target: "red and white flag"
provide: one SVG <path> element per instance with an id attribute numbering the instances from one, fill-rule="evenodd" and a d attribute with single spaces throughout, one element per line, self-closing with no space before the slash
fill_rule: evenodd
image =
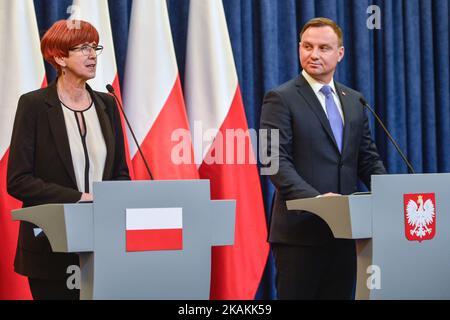
<path id="1" fill-rule="evenodd" d="M 20 207 L 21 203 L 8 195 L 6 188 L 6 176 L 9 147 L 14 119 L 18 101 L 21 94 L 46 86 L 45 71 L 42 56 L 40 50 L 40 42 L 33 0 L 22 0 L 18 1 L 0 1 L 0 59 L 1 63 L 0 92 L 0 230 L 1 239 L 0 244 L 0 299 L 31 299 L 27 278 L 14 273 L 13 266 L 17 242 L 19 222 L 12 222 L 10 211 Z"/>
<path id="2" fill-rule="evenodd" d="M 147 208 L 143 209 L 126 209 L 126 252 L 141 251 L 177 250 L 182 250 L 183 246 L 182 237 L 183 237 L 182 208 Z"/>
<path id="3" fill-rule="evenodd" d="M 148 162 L 152 174 L 155 179 L 198 179 L 198 172 L 194 160 L 190 134 L 179 76 L 167 9 L 166 0 L 133 0 L 129 33 L 127 58 L 124 82 L 124 103 L 126 112 L 139 144 Z M 149 179 L 144 163 L 134 143 L 130 141 L 130 150 L 136 179 Z"/>
<path id="4" fill-rule="evenodd" d="M 100 44 L 104 46 L 104 50 L 97 60 L 97 68 L 96 77 L 88 82 L 91 87 L 97 91 L 105 92 L 107 83 L 112 85 L 119 100 L 121 100 L 121 92 L 120 88 L 112 34 L 108 4 L 108 0 L 73 0 L 72 15 L 69 19 L 83 20 L 92 24 L 98 31 L 100 39 Z M 126 127 L 122 112 L 119 110 L 123 130 L 126 158 L 131 178 L 133 178 L 133 173 L 129 151 Z"/>
<path id="5" fill-rule="evenodd" d="M 267 241 L 267 230 L 260 182 L 254 155 L 251 149 L 241 150 L 226 138 L 227 132 L 247 132 L 248 128 L 236 72 L 223 6 L 221 0 L 190 0 L 185 86 L 186 102 L 191 129 L 199 127 L 209 132 L 206 136 L 215 131 L 215 136 L 200 147 L 196 142 L 194 147 L 196 159 L 201 158 L 200 177 L 211 180 L 212 199 L 236 199 L 236 217 L 235 242 L 233 246 L 214 247 L 212 254 L 211 299 L 254 299 L 265 266 L 269 248 Z M 245 152 L 246 162 L 240 164 L 241 152 Z M 198 140 L 196 134 L 194 140 Z"/>

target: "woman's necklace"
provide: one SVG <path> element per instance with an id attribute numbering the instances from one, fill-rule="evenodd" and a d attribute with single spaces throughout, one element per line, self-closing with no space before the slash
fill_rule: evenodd
<path id="1" fill-rule="evenodd" d="M 57 88 L 57 92 L 59 100 L 66 106 L 73 110 L 77 110 L 82 111 L 87 109 L 91 106 L 92 102 L 90 95 L 86 89 L 85 92 L 86 97 L 85 98 L 88 103 L 87 102 L 87 106 L 83 106 L 81 109 L 79 106 L 74 107 L 74 103 L 73 105 L 71 99 L 66 98 L 68 97 L 62 92 L 64 91 Z"/>

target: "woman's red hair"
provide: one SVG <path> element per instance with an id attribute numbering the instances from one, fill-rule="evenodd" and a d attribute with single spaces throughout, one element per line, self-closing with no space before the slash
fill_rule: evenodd
<path id="1" fill-rule="evenodd" d="M 97 30 L 88 22 L 80 20 L 59 20 L 53 24 L 43 37 L 41 41 L 41 51 L 45 60 L 57 69 L 59 76 L 61 73 L 61 66 L 55 61 L 55 57 L 68 57 L 70 49 L 81 44 L 94 42 L 98 44 L 99 42 L 99 35 Z"/>

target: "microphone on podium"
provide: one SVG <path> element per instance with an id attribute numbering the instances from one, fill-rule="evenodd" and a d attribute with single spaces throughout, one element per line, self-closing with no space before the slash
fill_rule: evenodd
<path id="1" fill-rule="evenodd" d="M 107 83 L 106 88 L 108 92 L 112 94 L 117 102 L 126 122 L 129 129 L 132 135 L 134 141 L 142 158 L 146 168 L 148 175 L 149 173 L 150 180 L 154 180 L 154 179 L 149 166 L 143 153 L 140 147 L 133 130 L 124 111 L 122 104 L 115 93 L 115 91 L 112 85 L 108 84 Z"/>
<path id="2" fill-rule="evenodd" d="M 362 96 L 359 100 L 360 101 L 362 105 L 369 109 L 372 114 L 373 114 L 377 121 L 381 126 L 388 137 L 395 147 L 397 151 L 400 155 L 402 158 L 404 162 L 408 167 L 411 173 L 415 174 L 415 172 L 412 166 L 395 141 L 381 120 L 376 113 L 365 100 Z"/>

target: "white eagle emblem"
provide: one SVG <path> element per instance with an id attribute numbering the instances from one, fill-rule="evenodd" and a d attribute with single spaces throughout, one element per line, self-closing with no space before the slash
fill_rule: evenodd
<path id="1" fill-rule="evenodd" d="M 417 238 L 422 238 L 428 234 L 432 234 L 432 227 L 427 227 L 432 224 L 434 220 L 435 216 L 435 208 L 433 202 L 429 199 L 424 202 L 422 197 L 420 194 L 418 197 L 417 203 L 413 200 L 409 200 L 406 210 L 406 215 L 408 224 L 412 227 L 409 234 L 419 237 Z"/>

